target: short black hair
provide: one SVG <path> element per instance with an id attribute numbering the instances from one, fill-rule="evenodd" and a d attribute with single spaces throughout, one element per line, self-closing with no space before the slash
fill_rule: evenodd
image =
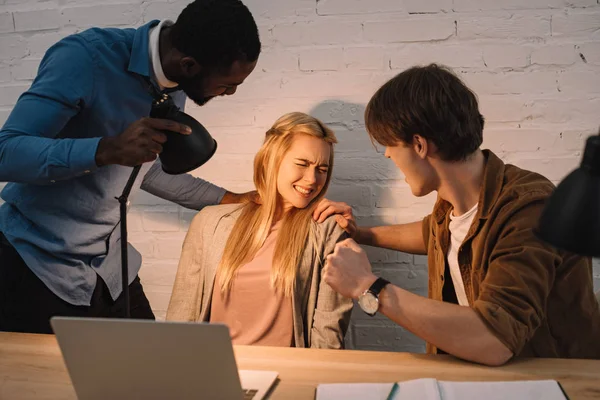
<path id="1" fill-rule="evenodd" d="M 436 145 L 441 158 L 446 161 L 458 161 L 465 160 L 479 148 L 483 140 L 484 117 L 480 114 L 476 95 L 447 67 L 434 64 L 423 66 L 417 66 L 407 69 L 388 81 L 373 96 L 366 107 L 365 121 L 369 134 L 373 140 L 385 146 L 394 146 L 400 141 L 408 144 L 412 143 L 413 135 L 418 134 Z"/>
<path id="2" fill-rule="evenodd" d="M 239 0 L 195 0 L 184 8 L 174 24 L 170 35 L 173 46 L 187 56 L 193 57 L 199 64 L 208 69 L 228 69 L 235 61 L 252 62 L 257 60 L 261 50 L 261 45 L 257 26 L 253 17 L 248 8 Z"/>

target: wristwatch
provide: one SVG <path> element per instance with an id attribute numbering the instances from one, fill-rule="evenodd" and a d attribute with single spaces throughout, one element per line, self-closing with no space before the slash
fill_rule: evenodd
<path id="1" fill-rule="evenodd" d="M 391 282 L 379 277 L 371 286 L 360 295 L 358 299 L 358 303 L 361 308 L 364 312 L 370 316 L 374 316 L 377 312 L 379 308 L 379 295 L 382 289 Z"/>

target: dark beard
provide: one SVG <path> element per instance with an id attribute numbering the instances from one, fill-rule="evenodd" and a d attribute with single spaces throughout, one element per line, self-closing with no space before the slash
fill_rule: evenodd
<path id="1" fill-rule="evenodd" d="M 201 76 L 197 76 L 192 79 L 180 79 L 178 83 L 180 87 L 189 99 L 199 106 L 202 106 L 216 96 L 204 96 L 204 94 L 194 88 L 198 86 L 197 82 L 200 78 L 203 82 L 205 78 L 202 74 Z"/>
<path id="2" fill-rule="evenodd" d="M 190 93 L 184 89 L 183 90 L 187 97 L 191 99 L 193 102 L 199 106 L 203 106 L 204 105 L 216 96 L 210 96 L 206 97 L 198 96 L 194 94 Z"/>

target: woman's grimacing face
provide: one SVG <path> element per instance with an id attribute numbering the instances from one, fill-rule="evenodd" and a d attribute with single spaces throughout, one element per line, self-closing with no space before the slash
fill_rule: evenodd
<path id="1" fill-rule="evenodd" d="M 297 134 L 294 139 L 290 148 L 283 158 L 277 175 L 277 187 L 284 209 L 288 211 L 291 207 L 306 208 L 310 203 L 321 191 L 325 184 L 329 167 L 330 152 L 332 151 L 332 146 L 323 140 L 315 137 L 303 134 Z"/>

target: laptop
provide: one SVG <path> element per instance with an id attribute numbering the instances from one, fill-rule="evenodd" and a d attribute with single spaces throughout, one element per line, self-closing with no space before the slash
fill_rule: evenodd
<path id="1" fill-rule="evenodd" d="M 238 370 L 227 325 L 220 324 L 122 319 L 61 317 L 53 317 L 50 322 L 55 334 L 74 388 L 79 400 L 132 399 L 205 399 L 264 400 L 278 379 L 278 372 L 270 371 Z"/>

